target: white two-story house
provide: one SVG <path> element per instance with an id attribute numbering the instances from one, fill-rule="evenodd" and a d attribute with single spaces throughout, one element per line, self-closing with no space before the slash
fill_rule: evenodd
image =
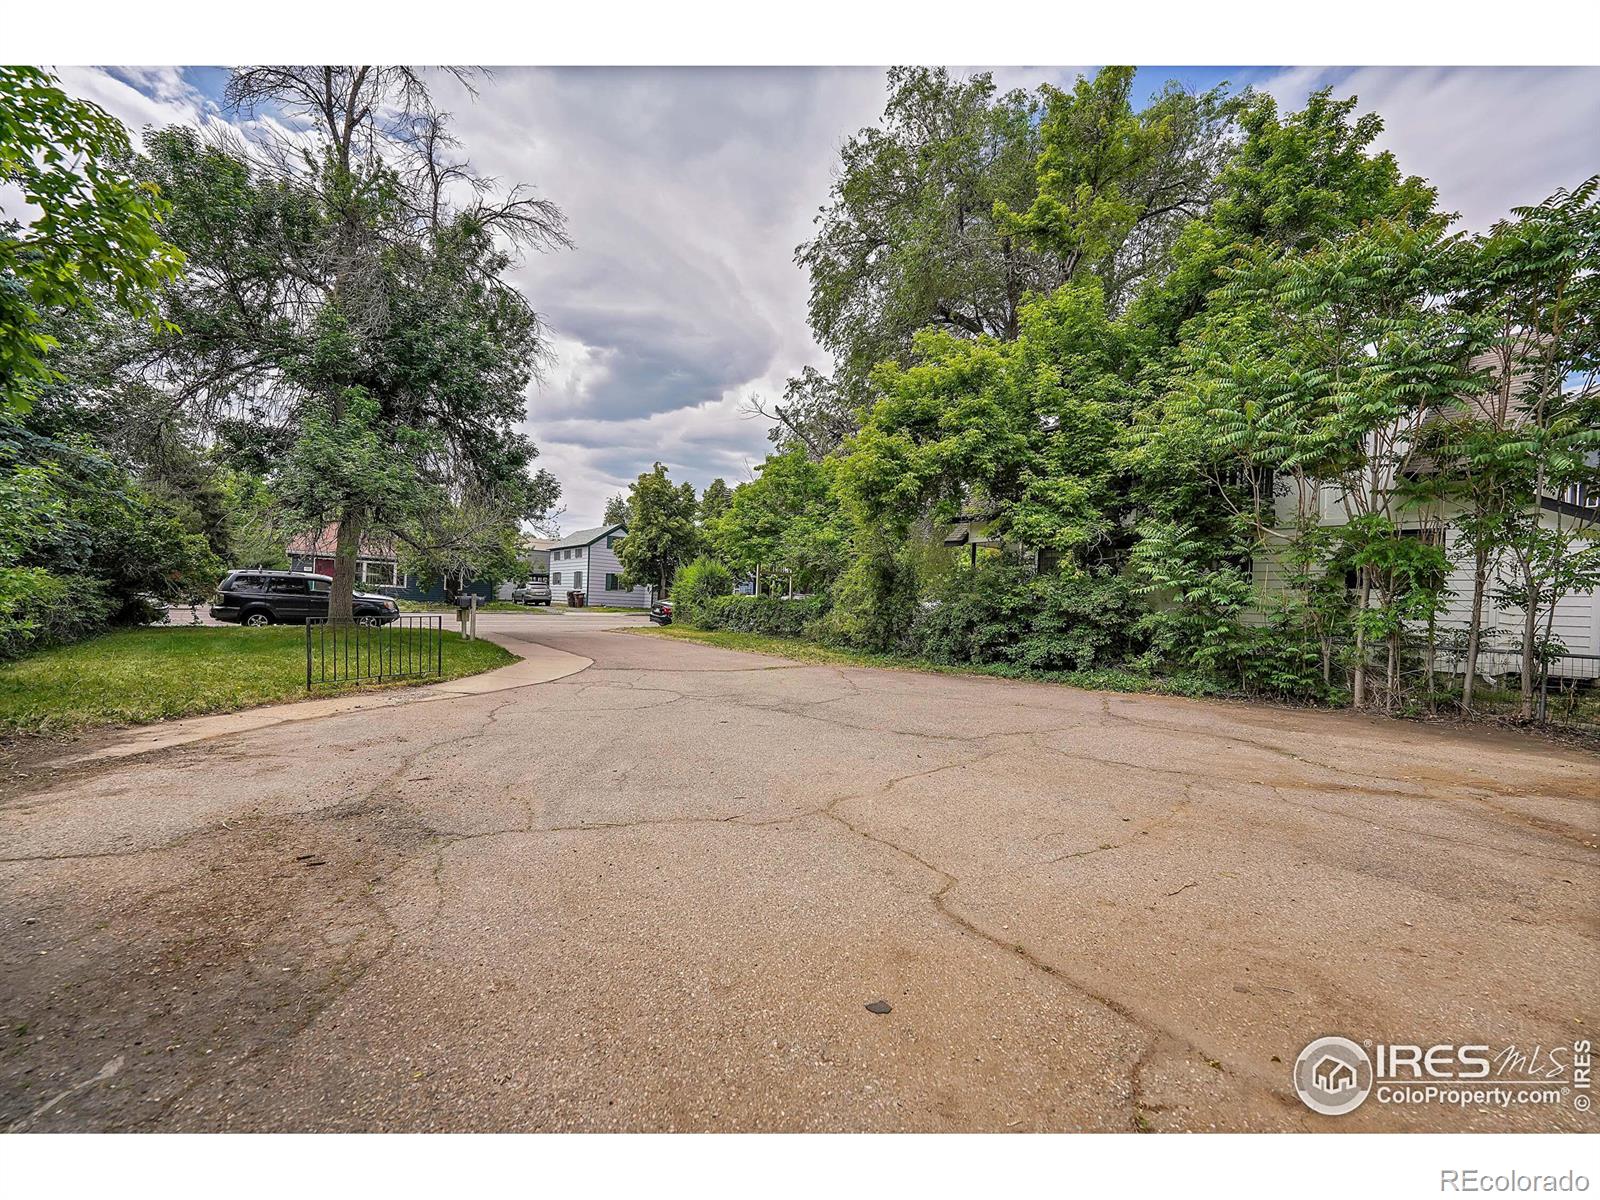
<path id="1" fill-rule="evenodd" d="M 549 543 L 549 585 L 556 602 L 563 602 L 568 591 L 584 591 L 587 604 L 647 609 L 650 604 L 650 589 L 643 585 L 626 590 L 621 585 L 622 568 L 616 550 L 626 534 L 626 528 L 622 523 L 579 530 Z"/>

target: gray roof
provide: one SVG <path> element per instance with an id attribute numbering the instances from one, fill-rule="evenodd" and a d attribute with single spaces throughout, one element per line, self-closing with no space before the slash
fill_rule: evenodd
<path id="1" fill-rule="evenodd" d="M 614 524 L 578 530 L 550 543 L 546 548 L 552 550 L 587 546 L 597 541 L 606 534 L 614 531 L 625 532 L 625 526 L 621 524 Z"/>

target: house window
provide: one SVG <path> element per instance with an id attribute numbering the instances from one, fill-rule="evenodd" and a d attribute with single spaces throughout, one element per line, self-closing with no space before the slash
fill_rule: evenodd
<path id="1" fill-rule="evenodd" d="M 562 584 L 563 580 L 562 572 L 558 571 L 551 576 L 551 583 L 558 586 Z"/>
<path id="2" fill-rule="evenodd" d="M 583 586 L 583 573 L 581 570 L 573 572 L 573 590 L 582 590 Z"/>
<path id="3" fill-rule="evenodd" d="M 621 590 L 618 577 L 616 574 L 609 573 L 605 575 L 605 585 L 604 590 L 611 591 Z"/>
<path id="4" fill-rule="evenodd" d="M 371 585 L 394 587 L 397 583 L 397 572 L 395 562 L 382 560 L 364 560 L 358 562 L 358 574 L 362 582 Z"/>
<path id="5" fill-rule="evenodd" d="M 607 549 L 613 548 L 615 543 L 615 534 L 607 534 L 605 540 L 605 545 Z"/>

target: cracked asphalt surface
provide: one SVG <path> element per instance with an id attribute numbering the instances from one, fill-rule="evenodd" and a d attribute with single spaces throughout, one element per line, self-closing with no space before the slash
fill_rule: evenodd
<path id="1" fill-rule="evenodd" d="M 1097 693 L 998 680 L 806 665 L 537 617 L 483 618 L 512 649 L 526 639 L 593 660 L 593 667 L 552 684 L 325 718 L 29 777 L 0 804 L 0 1130 L 1593 1130 L 1596 1121 L 1568 1105 L 1501 1110 L 1366 1105 L 1342 1119 L 1314 1116 L 1292 1094 L 1289 1064 L 1313 1037 L 1554 1047 L 1596 1032 L 1599 757 L 1515 736 L 1252 706 Z"/>

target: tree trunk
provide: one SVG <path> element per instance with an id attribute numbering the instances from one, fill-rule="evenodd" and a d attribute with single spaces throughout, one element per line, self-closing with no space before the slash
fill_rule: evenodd
<path id="1" fill-rule="evenodd" d="M 1547 719 L 1543 698 L 1547 694 L 1548 676 L 1548 664 L 1543 661 L 1543 651 L 1550 646 L 1553 636 L 1553 623 L 1558 596 L 1553 594 L 1546 617 L 1544 635 L 1540 643 L 1541 652 L 1538 668 L 1537 683 L 1541 702 L 1537 713 L 1541 720 Z"/>
<path id="2" fill-rule="evenodd" d="M 1436 617 L 1430 615 L 1428 624 L 1426 682 L 1428 710 L 1430 714 L 1436 714 L 1436 654 L 1437 636 Z"/>
<path id="3" fill-rule="evenodd" d="M 1352 694 L 1352 707 L 1359 710 L 1366 706 L 1366 682 L 1365 637 L 1364 623 L 1358 620 L 1356 631 L 1356 658 Z M 1369 607 L 1371 590 L 1370 567 L 1362 566 L 1361 571 L 1361 585 L 1359 613 L 1363 615 Z"/>
<path id="4" fill-rule="evenodd" d="M 1399 689 L 1399 659 L 1398 648 L 1400 635 L 1397 630 L 1387 637 L 1387 658 L 1385 711 L 1391 715 L 1394 713 L 1396 700 Z"/>
<path id="5" fill-rule="evenodd" d="M 1531 602 L 1533 597 L 1533 587 L 1531 579 L 1527 589 L 1529 602 L 1525 607 L 1522 655 L 1521 688 L 1521 715 L 1524 720 L 1531 720 L 1534 714 L 1533 706 L 1537 623 L 1537 606 Z"/>
<path id="6" fill-rule="evenodd" d="M 351 507 L 342 512 L 338 525 L 328 617 L 335 620 L 350 620 L 353 615 L 353 596 L 357 559 L 363 523 L 361 510 Z"/>
<path id="7" fill-rule="evenodd" d="M 1486 589 L 1488 565 L 1488 553 L 1486 548 L 1479 548 L 1475 553 L 1472 603 L 1465 660 L 1465 673 L 1462 704 L 1463 711 L 1470 714 L 1472 710 L 1480 646 L 1484 596 Z"/>

